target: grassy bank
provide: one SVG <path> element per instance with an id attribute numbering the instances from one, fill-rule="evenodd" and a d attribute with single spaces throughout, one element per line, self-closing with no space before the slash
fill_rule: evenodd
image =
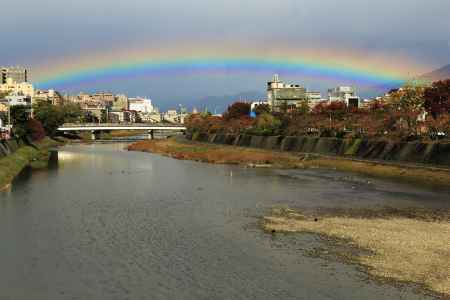
<path id="1" fill-rule="evenodd" d="M 56 146 L 61 145 L 61 142 L 56 141 L 49 138 L 47 138 L 36 144 L 36 148 L 28 145 L 20 147 L 16 152 L 0 159 L 0 190 L 2 190 L 8 186 L 12 181 L 25 167 L 29 165 L 34 168 L 44 168 L 48 165 L 49 149 Z"/>
<path id="2" fill-rule="evenodd" d="M 312 155 L 274 151 L 250 148 L 194 142 L 171 139 L 167 140 L 149 140 L 136 142 L 128 147 L 128 150 L 149 152 L 156 153 L 172 157 L 177 159 L 192 160 L 211 163 L 228 164 L 237 164 L 255 166 L 270 166 L 280 168 L 322 168 L 348 172 L 352 172 L 375 177 L 392 179 L 404 182 L 439 187 L 450 187 L 450 173 L 449 171 L 410 166 L 404 166 L 390 165 L 378 163 L 356 161 L 337 157 L 330 158 L 317 155 Z"/>
<path id="3" fill-rule="evenodd" d="M 425 211 L 417 211 L 413 213 L 397 211 L 375 212 L 371 213 L 367 211 L 361 212 L 355 211 L 344 214 L 306 215 L 287 209 L 278 209 L 273 211 L 271 216 L 265 217 L 263 223 L 264 229 L 270 232 L 298 232 L 319 234 L 328 238 L 328 253 L 335 251 L 335 254 L 346 261 L 357 263 L 365 267 L 369 274 L 380 279 L 415 283 L 425 289 L 450 298 L 450 211 L 441 211 L 436 213 Z M 363 251 L 346 251 L 341 247 L 334 247 L 337 243 L 344 243 Z"/>

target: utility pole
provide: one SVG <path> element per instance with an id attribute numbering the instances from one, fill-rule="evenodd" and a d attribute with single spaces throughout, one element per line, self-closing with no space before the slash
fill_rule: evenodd
<path id="1" fill-rule="evenodd" d="M 11 121 L 11 113 L 10 109 L 11 107 L 10 103 L 10 99 L 8 96 L 8 133 L 11 138 L 11 128 L 12 130 Z"/>

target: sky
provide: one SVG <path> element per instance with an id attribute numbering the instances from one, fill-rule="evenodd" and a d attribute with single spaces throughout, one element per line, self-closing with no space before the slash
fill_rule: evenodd
<path id="1" fill-rule="evenodd" d="M 162 107 L 180 103 L 188 105 L 194 101 L 209 96 L 231 95 L 252 91 L 263 94 L 267 82 L 273 73 L 279 73 L 282 79 L 304 85 L 312 90 L 325 91 L 328 87 L 347 84 L 354 85 L 364 94 L 374 93 L 374 87 L 394 79 L 404 79 L 433 70 L 450 62 L 450 0 L 384 0 L 372 1 L 350 0 L 245 0 L 167 0 L 163 1 L 149 0 L 40 0 L 0 0 L 3 12 L 0 30 L 0 65 L 20 65 L 29 68 L 32 82 L 43 88 L 54 88 L 68 93 L 89 92 L 104 90 L 136 96 L 148 96 Z M 294 69 L 285 65 L 294 61 Z M 264 59 L 268 57 L 273 60 L 269 64 Z M 372 74 L 368 81 L 366 74 Z"/>

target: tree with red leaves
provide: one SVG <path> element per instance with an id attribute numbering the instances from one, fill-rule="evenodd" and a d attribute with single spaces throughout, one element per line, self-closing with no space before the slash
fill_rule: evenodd
<path id="1" fill-rule="evenodd" d="M 450 79 L 447 80 L 434 82 L 431 87 L 425 89 L 424 95 L 425 101 L 424 106 L 427 111 L 435 118 L 441 114 L 445 114 L 450 113 Z"/>
<path id="2" fill-rule="evenodd" d="M 244 116 L 249 116 L 251 108 L 251 106 L 249 103 L 241 102 L 236 102 L 229 106 L 228 108 L 223 117 L 224 117 L 225 120 L 238 119 Z"/>
<path id="3" fill-rule="evenodd" d="M 45 129 L 44 128 L 41 122 L 35 119 L 29 119 L 26 124 L 27 133 L 31 138 L 34 141 L 39 141 L 43 139 L 46 135 Z"/>

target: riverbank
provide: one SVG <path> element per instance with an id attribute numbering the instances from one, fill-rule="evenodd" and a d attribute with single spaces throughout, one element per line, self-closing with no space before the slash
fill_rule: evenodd
<path id="1" fill-rule="evenodd" d="M 47 167 L 49 156 L 49 149 L 60 145 L 63 143 L 49 138 L 45 138 L 45 139 L 37 143 L 33 146 L 27 145 L 22 146 L 13 153 L 0 159 L 0 190 L 6 189 L 17 175 L 27 166 L 31 166 L 33 168 L 38 169 Z"/>
<path id="2" fill-rule="evenodd" d="M 287 209 L 274 209 L 270 216 L 264 217 L 263 226 L 266 231 L 273 234 L 278 232 L 291 233 L 310 233 L 317 234 L 323 237 L 326 245 L 325 249 L 321 249 L 316 252 L 317 256 L 329 257 L 330 255 L 349 263 L 355 263 L 363 266 L 368 274 L 383 281 L 414 283 L 422 288 L 445 298 L 450 297 L 450 210 L 435 211 L 415 209 L 410 211 L 387 209 L 375 211 L 367 210 L 355 210 L 302 213 Z"/>
<path id="3" fill-rule="evenodd" d="M 338 157 L 329 157 L 321 155 L 317 155 L 252 148 L 196 142 L 178 139 L 170 139 L 166 140 L 151 140 L 141 141 L 131 144 L 127 149 L 131 151 L 139 151 L 156 153 L 178 159 L 199 161 L 203 162 L 221 164 L 237 164 L 250 167 L 298 168 L 300 169 L 315 168 L 321 168 L 356 173 L 368 176 L 391 179 L 409 183 L 446 188 L 450 187 L 450 171 L 426 167 L 410 165 L 399 165 L 385 164 L 380 162 L 360 161 Z"/>

